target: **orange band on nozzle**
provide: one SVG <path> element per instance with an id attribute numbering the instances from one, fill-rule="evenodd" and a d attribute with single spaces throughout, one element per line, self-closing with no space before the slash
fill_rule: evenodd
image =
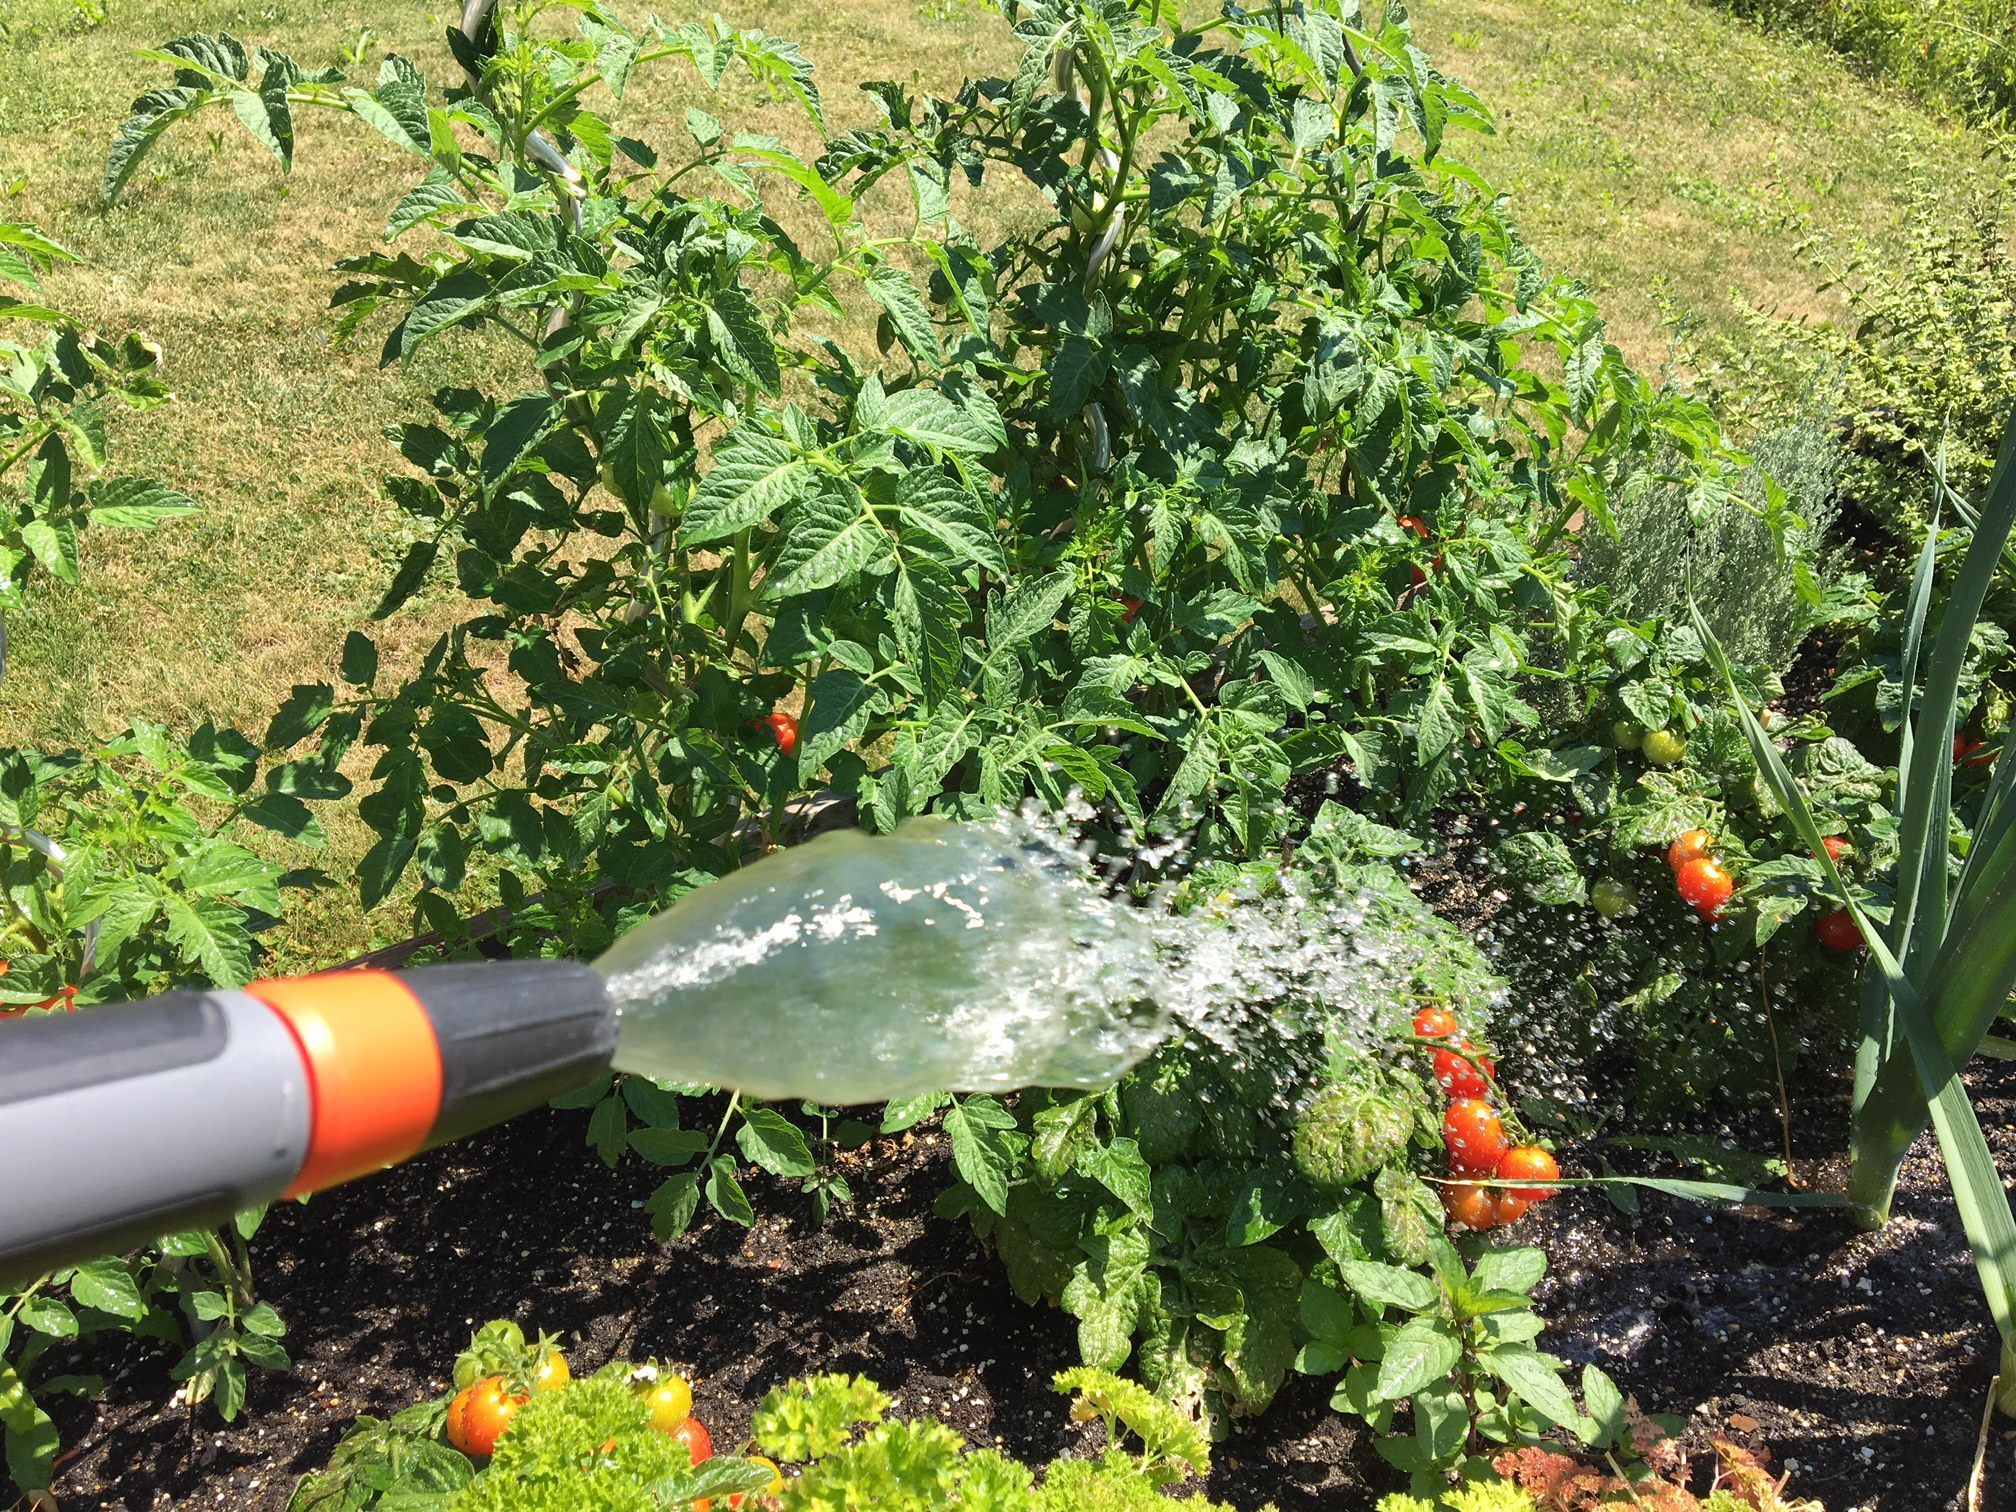
<path id="1" fill-rule="evenodd" d="M 413 1155 L 423 1147 L 441 1107 L 444 1081 L 442 1058 L 434 1027 L 416 995 L 396 977 L 384 972 L 359 970 L 253 983 L 245 990 L 271 1007 L 290 1030 L 300 1050 L 310 1081 L 312 1111 L 308 1155 L 285 1196 L 298 1197 L 377 1170 Z"/>

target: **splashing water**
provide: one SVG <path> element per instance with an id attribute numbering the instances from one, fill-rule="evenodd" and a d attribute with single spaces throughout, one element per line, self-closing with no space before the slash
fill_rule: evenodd
<path id="1" fill-rule="evenodd" d="M 1111 1083 L 1180 1027 L 1262 1066 L 1269 1058 L 1266 1006 L 1290 997 L 1323 1002 L 1333 1022 L 1391 1017 L 1395 942 L 1366 940 L 1347 901 L 1279 896 L 1178 917 L 1158 901 L 1134 905 L 1105 885 L 1059 824 L 1032 812 L 979 823 L 913 818 L 886 836 L 837 831 L 779 853 L 697 890 L 623 938 L 597 962 L 622 1013 L 616 1066 L 664 1081 L 731 1087 L 761 1098 L 805 1098 L 842 1106 L 947 1091 L 1005 1091 L 1029 1085 L 1095 1089 Z"/>
<path id="2" fill-rule="evenodd" d="M 708 885 L 623 938 L 597 962 L 622 1012 L 617 1065 L 662 1079 L 732 1087 L 762 1097 L 807 1097 L 841 1105 L 943 1090 L 1002 1090 L 1034 1084 L 1091 1087 L 1110 1082 L 1153 1047 L 1165 1030 L 1155 990 L 1155 952 L 1138 911 L 1101 893 L 1074 851 L 1030 824 L 965 825 L 921 817 L 880 838 L 856 831 L 826 834 Z"/>

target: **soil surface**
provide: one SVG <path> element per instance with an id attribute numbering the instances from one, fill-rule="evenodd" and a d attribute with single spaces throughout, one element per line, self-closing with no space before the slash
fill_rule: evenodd
<path id="1" fill-rule="evenodd" d="M 320 1465 L 358 1413 L 386 1414 L 446 1388 L 446 1370 L 476 1324 L 500 1315 L 562 1335 L 580 1372 L 612 1358 L 664 1358 L 694 1375 L 698 1410 L 721 1444 L 735 1444 L 765 1389 L 811 1370 L 866 1371 L 899 1398 L 899 1413 L 937 1413 L 969 1438 L 1035 1461 L 1093 1446 L 1048 1387 L 1053 1372 L 1075 1362 L 1073 1324 L 1056 1310 L 1020 1304 L 965 1225 L 931 1217 L 948 1156 L 940 1135 L 874 1143 L 849 1175 L 862 1200 L 818 1227 L 794 1188 L 752 1184 L 758 1224 L 748 1232 L 709 1218 L 680 1242 L 655 1244 L 641 1206 L 654 1179 L 637 1161 L 611 1173 L 582 1145 L 582 1114 L 540 1113 L 303 1206 L 276 1209 L 255 1244 L 262 1289 L 289 1322 L 294 1372 L 254 1374 L 248 1411 L 234 1427 L 170 1404 L 169 1355 L 135 1345 L 97 1402 L 67 1401 L 58 1413 L 68 1454 L 55 1487 L 62 1509 L 282 1508 L 297 1476 Z M 1735 1425 L 1766 1441 L 1831 1512 L 1941 1512 L 1960 1503 L 1996 1358 L 1996 1339 L 1930 1137 L 1913 1151 L 1891 1225 L 1871 1236 L 1828 1214 L 1715 1212 L 1653 1196 L 1631 1217 L 1591 1191 L 1565 1193 L 1521 1236 L 1546 1245 L 1555 1265 L 1542 1293 L 1551 1349 L 1601 1363 L 1649 1410 L 1687 1415 L 1697 1436 Z M 1364 1507 L 1393 1481 L 1351 1422 L 1330 1412 L 1318 1383 L 1293 1380 L 1271 1411 L 1220 1447 L 1209 1490 L 1245 1509 L 1272 1500 L 1283 1512 Z M 1986 1066 L 1972 1078 L 1977 1107 L 2005 1171 L 2016 1175 L 2016 1064 Z M 2016 1507 L 2016 1431 L 1998 1424 L 1990 1437 L 1983 1507 Z M 1814 1086 L 1811 1125 L 1831 1136 L 1833 1087 Z"/>

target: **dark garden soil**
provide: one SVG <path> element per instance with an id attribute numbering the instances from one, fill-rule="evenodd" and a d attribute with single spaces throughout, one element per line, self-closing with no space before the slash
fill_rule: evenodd
<path id="1" fill-rule="evenodd" d="M 1047 1384 L 1075 1355 L 1069 1318 L 1017 1302 L 964 1225 L 931 1218 L 947 1152 L 935 1136 L 872 1145 L 851 1177 L 863 1201 L 818 1228 L 791 1189 L 758 1186 L 753 1231 L 709 1220 L 674 1245 L 654 1244 L 642 1209 L 649 1173 L 606 1170 L 581 1143 L 582 1114 L 540 1114 L 308 1204 L 274 1211 L 257 1244 L 263 1290 L 289 1321 L 295 1371 L 255 1376 L 248 1413 L 233 1427 L 174 1406 L 161 1355 L 137 1348 L 97 1402 L 70 1402 L 59 1415 L 69 1453 L 56 1485 L 61 1508 L 282 1508 L 295 1477 L 320 1465 L 357 1413 L 385 1414 L 445 1388 L 447 1367 L 476 1324 L 503 1315 L 563 1336 L 580 1371 L 614 1358 L 662 1357 L 693 1373 L 699 1411 L 723 1446 L 735 1444 L 763 1390 L 800 1372 L 863 1371 L 885 1384 L 905 1412 L 938 1413 L 970 1438 L 1038 1461 L 1087 1443 Z M 1941 1512 L 1967 1479 L 1997 1344 L 1930 1139 L 1914 1150 L 1892 1225 L 1872 1237 L 1829 1215 L 1728 1215 L 1653 1198 L 1632 1218 L 1592 1193 L 1567 1193 L 1530 1226 L 1556 1259 L 1543 1296 L 1553 1349 L 1607 1367 L 1650 1409 L 1688 1414 L 1697 1434 L 1738 1425 L 1798 1464 L 1798 1485 L 1836 1511 Z M 1221 1447 L 1209 1490 L 1243 1507 L 1358 1508 L 1391 1483 L 1365 1442 L 1309 1381 L 1292 1382 L 1271 1412 Z M 1977 1107 L 2006 1170 L 2016 1172 L 2016 1066 L 1991 1066 L 1974 1076 Z M 1985 1507 L 2016 1507 L 2016 1433 L 1998 1425 L 1990 1442 Z"/>

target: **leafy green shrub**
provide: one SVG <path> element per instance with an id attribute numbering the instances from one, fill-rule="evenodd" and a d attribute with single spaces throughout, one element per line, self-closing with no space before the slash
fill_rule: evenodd
<path id="1" fill-rule="evenodd" d="M 513 396 L 454 390 L 392 436 L 411 469 L 386 481 L 421 535 L 379 609 L 386 615 L 451 567 L 467 609 L 413 667 L 353 633 L 336 683 L 297 688 L 268 735 L 318 771 L 367 760 L 375 783 L 360 810 L 377 837 L 359 872 L 367 904 L 411 886 L 421 919 L 455 939 L 471 895 L 501 898 L 523 948 L 590 954 L 626 924 L 781 834 L 808 793 L 850 797 L 867 824 L 1083 792 L 1109 829 L 1182 827 L 1200 855 L 1263 856 L 1297 828 L 1290 778 L 1349 761 L 1383 813 L 1413 820 L 1504 769 L 1503 742 L 1543 723 L 1523 694 L 1530 663 L 1559 678 L 1602 640 L 1564 579 L 1567 519 L 1602 502 L 1662 437 L 1705 481 L 1733 466 L 1705 409 L 1632 373 L 1586 300 L 1544 278 L 1485 185 L 1441 154 L 1446 132 L 1483 123 L 1475 100 L 1422 62 L 1397 11 L 1367 32 L 1354 4 L 1181 21 L 1159 7 L 1059 0 L 1013 16 L 1025 52 L 1012 78 L 977 80 L 947 100 L 875 83 L 876 125 L 833 132 L 807 62 L 788 43 L 715 25 L 633 29 L 598 7 L 565 44 L 502 13 L 497 34 L 463 53 L 477 86 L 435 105 L 411 63 L 389 58 L 369 91 L 221 36 L 174 41 L 175 83 L 141 97 L 112 149 L 106 188 L 121 193 L 174 122 L 227 105 L 286 163 L 294 109 L 342 109 L 426 163 L 387 224 L 428 247 L 347 260 L 342 329 L 385 323 L 388 361 L 464 327 L 525 343 L 537 382 Z M 682 58 L 715 88 L 735 69 L 787 103 L 823 149 L 806 158 L 693 110 L 689 145 L 647 148 L 590 106 L 649 63 Z M 590 1136 L 612 1162 L 632 1146 L 674 1168 L 652 1209 L 662 1235 L 682 1231 L 703 1199 L 735 1222 L 750 1216 L 726 1149 L 677 1130 L 674 1099 L 634 1082 L 598 1094 Z M 743 1150 L 778 1174 L 817 1179 L 803 1136 L 779 1114 Z M 759 720 L 795 715 L 788 744 Z"/>
<path id="2" fill-rule="evenodd" d="M 1413 995 L 1459 1001 L 1480 1032 L 1502 983 L 1386 864 L 1418 844 L 1382 821 L 1427 825 L 1455 799 L 1601 794 L 1610 753 L 1561 736 L 1609 722 L 1608 684 L 1643 685 L 1653 628 L 1627 625 L 1571 574 L 1569 522 L 1604 519 L 1653 464 L 1687 498 L 1725 498 L 1739 472 L 1705 405 L 1634 374 L 1586 299 L 1544 277 L 1486 184 L 1443 152 L 1448 131 L 1484 124 L 1476 101 L 1421 60 L 1396 9 L 1371 30 L 1350 3 L 1182 20 L 1159 6 L 1055 1 L 1010 13 L 1024 52 L 1012 77 L 974 81 L 946 100 L 875 83 L 876 124 L 837 133 L 795 48 L 720 24 L 632 28 L 599 6 L 562 42 L 508 9 L 483 45 L 457 49 L 474 83 L 436 97 L 410 62 L 387 59 L 371 89 L 218 36 L 173 41 L 174 82 L 139 99 L 108 162 L 107 192 L 126 191 L 175 121 L 226 106 L 287 164 L 296 108 L 345 111 L 425 163 L 387 222 L 408 247 L 347 260 L 341 329 L 384 328 L 388 362 L 464 328 L 524 344 L 533 365 L 519 393 L 454 390 L 391 436 L 408 466 L 385 484 L 420 530 L 379 614 L 448 576 L 465 599 L 452 628 L 412 663 L 353 633 L 337 681 L 297 688 L 268 734 L 303 773 L 368 763 L 366 903 L 404 896 L 453 942 L 470 901 L 503 900 L 521 948 L 589 954 L 639 916 L 784 834 L 809 795 L 849 798 L 867 825 L 1083 793 L 1105 834 L 1182 830 L 1200 892 L 1264 879 L 1292 840 L 1301 866 L 1365 894 L 1378 928 L 1409 936 Z M 1413 1165 L 1435 1138 L 1426 1099 L 1308 1004 L 1261 1005 L 1278 1030 L 1270 1066 L 1186 1042 L 1102 1097 L 964 1098 L 945 1113 L 962 1184 L 951 1201 L 994 1239 L 1022 1291 L 1064 1300 L 1096 1366 L 1127 1361 L 1192 1408 L 1264 1406 L 1311 1337 L 1296 1311 L 1309 1280 L 1346 1261 L 1429 1263 L 1442 1211 Z M 712 1136 L 681 1128 L 677 1091 L 631 1079 L 591 1089 L 590 1138 L 611 1162 L 630 1149 L 670 1171 L 650 1210 L 661 1235 L 683 1232 L 702 1204 L 749 1223 L 733 1150 L 780 1176 L 822 1181 L 813 1140 L 783 1111 L 733 1105 Z M 677 147 L 632 142 L 597 105 L 669 58 L 717 89 L 733 69 L 786 103 L 818 150 L 802 156 L 695 109 Z M 1364 814 L 1333 806 L 1311 827 L 1289 783 L 1346 767 Z M 1340 1140 L 1337 1101 L 1384 1109 L 1377 1141 Z M 1560 870 L 1544 835 L 1513 847 L 1528 874 Z M 884 1115 L 893 1130 L 946 1105 L 928 1098 Z M 1151 1208 L 1182 1238 L 1156 1250 Z M 1694 788 L 1623 801 L 1676 807 Z"/>
<path id="3" fill-rule="evenodd" d="M 1876 254 L 1864 244 L 1814 241 L 1808 251 L 1816 271 L 1848 298 L 1850 320 L 1814 326 L 1754 310 L 1747 319 L 1743 352 L 1725 352 L 1719 379 L 1735 403 L 1790 417 L 1806 412 L 1812 394 L 1841 390 L 1846 457 L 1840 496 L 1905 542 L 1916 543 L 1935 497 L 1932 462 L 1943 443 L 1949 482 L 1965 498 L 1985 492 L 2004 420 L 2016 401 L 2016 270 L 2007 241 L 2016 217 L 2016 184 L 2006 178 L 1977 183 L 1958 207 L 1941 201 L 1927 182 L 1912 183 L 1908 238 L 1903 253 Z M 1751 372 L 1774 372 L 1790 375 L 1757 388 Z"/>
<path id="4" fill-rule="evenodd" d="M 251 845 L 258 829 L 314 845 L 321 834 L 288 767 L 262 770 L 261 749 L 237 731 L 204 724 L 181 739 L 142 723 L 79 750 L 0 749 L 0 1019 L 73 1010 L 198 982 L 236 987 L 254 977 L 261 955 L 258 935 L 280 919 L 286 874 Z M 0 611 L 20 608 L 42 576 L 76 584 L 87 527 L 145 528 L 195 508 L 192 500 L 152 479 L 109 472 L 112 421 L 120 407 L 144 409 L 167 399 L 159 350 L 141 336 L 101 337 L 39 299 L 39 276 L 70 255 L 28 227 L 0 221 Z M 262 1216 L 252 1211 L 223 1232 L 174 1235 L 138 1253 L 59 1271 L 0 1294 L 0 1416 L 9 1475 L 26 1492 L 47 1490 L 59 1443 L 37 1393 L 96 1391 L 97 1377 L 69 1372 L 36 1379 L 52 1347 L 92 1334 L 137 1334 L 188 1346 L 173 1371 L 192 1404 L 211 1400 L 228 1420 L 242 1407 L 249 1364 L 284 1369 L 283 1322 L 254 1296 L 245 1243 Z"/>
<path id="5" fill-rule="evenodd" d="M 1902 85 L 1922 98 L 1984 120 L 2005 120 L 2016 106 L 2016 9 L 2007 0 L 1792 0 L 1719 0 L 1728 10 L 1766 25 L 1819 39 L 1877 78 Z"/>
<path id="6" fill-rule="evenodd" d="M 1441 1107 L 1424 1094 L 1425 1062 L 1396 1043 L 1369 1051 L 1360 1041 L 1382 1034 L 1397 1040 L 1420 1001 L 1448 1002 L 1481 1038 L 1497 985 L 1472 944 L 1425 909 L 1378 850 L 1414 845 L 1333 806 L 1318 815 L 1289 880 L 1303 897 L 1343 898 L 1366 939 L 1399 942 L 1382 972 L 1392 996 L 1385 1004 L 1291 1000 L 1261 1005 L 1269 1021 L 1231 1049 L 1198 1032 L 1177 1040 L 1106 1093 L 1024 1092 L 1012 1108 L 989 1098 L 964 1098 L 945 1119 L 960 1180 L 938 1211 L 968 1217 L 998 1253 L 1019 1295 L 1056 1302 L 1077 1319 L 1081 1354 L 1100 1369 L 1132 1368 L 1194 1418 L 1222 1429 L 1227 1415 L 1261 1411 L 1292 1371 L 1338 1378 L 1332 1406 L 1368 1419 L 1388 1460 L 1428 1482 L 1465 1462 L 1475 1433 L 1498 1444 L 1586 1428 L 1554 1360 L 1530 1347 L 1540 1320 L 1514 1311 L 1545 1269 L 1538 1250 L 1497 1249 L 1467 1268 L 1441 1234 L 1443 1207 L 1424 1175 L 1441 1176 Z M 1202 868 L 1191 889 L 1205 900 L 1236 881 L 1251 893 L 1263 884 L 1259 867 Z M 1486 1378 L 1502 1384 L 1490 1402 L 1476 1390 Z"/>
<path id="7" fill-rule="evenodd" d="M 1809 935 L 1815 920 L 1828 910 L 1824 874 L 1767 790 L 1707 649 L 1694 629 L 1653 619 L 1606 636 L 1607 680 L 1588 679 L 1581 721 L 1565 727 L 1530 779 L 1495 805 L 1491 857 L 1511 894 L 1498 961 L 1529 1024 L 1563 1063 L 1626 1062 L 1628 1101 L 1643 1118 L 1717 1099 L 1751 1103 L 1775 1096 L 1802 1043 L 1841 1048 L 1853 1019 L 1853 971 Z M 1857 870 L 1878 869 L 1892 850 L 1882 802 L 1893 778 L 1816 716 L 1780 723 L 1814 789 L 1828 831 L 1853 845 Z M 1681 834 L 1698 828 L 1712 836 L 1715 859 L 1731 872 L 1739 891 L 1708 929 L 1676 891 L 1666 850 Z M 1775 676 L 1748 667 L 1741 673 L 1750 706 L 1760 708 L 1782 691 Z M 1648 750 L 1654 732 L 1669 738 L 1670 752 Z"/>
<path id="8" fill-rule="evenodd" d="M 81 1009 L 190 984 L 241 985 L 256 975 L 262 954 L 258 936 L 283 913 L 282 887 L 297 881 L 247 846 L 252 828 L 263 827 L 314 840 L 320 833 L 280 768 L 259 783 L 259 750 L 238 732 L 204 725 L 180 742 L 151 726 L 137 726 L 92 750 L 48 754 L 0 748 L 0 890 L 8 915 L 0 927 L 0 1018 Z M 16 1292 L 0 1291 L 0 1408 L 11 1475 L 26 1490 L 46 1489 L 58 1445 L 48 1418 L 30 1391 L 31 1374 L 53 1345 L 93 1333 L 130 1332 L 189 1345 L 174 1372 L 195 1404 L 211 1399 L 225 1418 L 235 1418 L 245 1397 L 247 1365 L 285 1368 L 284 1326 L 271 1307 L 255 1301 L 247 1244 L 264 1211 L 245 1212 L 224 1232 L 174 1235 L 143 1251 L 45 1275 Z M 95 1391 L 96 1378 L 66 1373 L 39 1390 Z"/>

